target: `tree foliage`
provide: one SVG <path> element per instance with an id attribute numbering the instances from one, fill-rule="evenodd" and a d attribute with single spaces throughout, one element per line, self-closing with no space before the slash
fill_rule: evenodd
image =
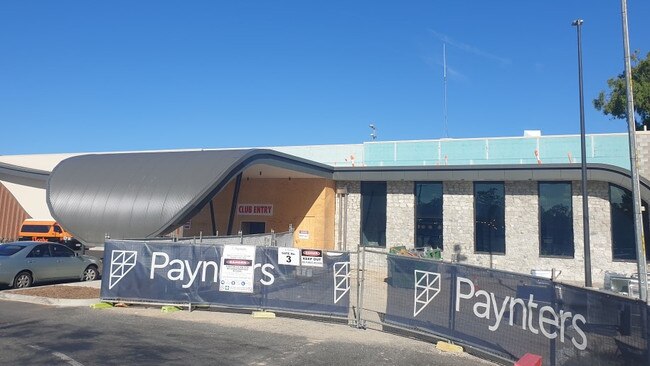
<path id="1" fill-rule="evenodd" d="M 642 129 L 644 125 L 650 130 L 650 52 L 647 54 L 645 59 L 639 59 L 639 52 L 635 52 L 631 58 L 633 64 L 632 71 L 632 81 L 634 98 L 635 120 L 638 129 Z M 610 78 L 607 82 L 609 89 L 607 92 L 601 91 L 596 99 L 593 100 L 594 107 L 606 115 L 610 115 L 612 118 L 627 119 L 627 106 L 625 74 L 623 73 L 614 78 Z"/>

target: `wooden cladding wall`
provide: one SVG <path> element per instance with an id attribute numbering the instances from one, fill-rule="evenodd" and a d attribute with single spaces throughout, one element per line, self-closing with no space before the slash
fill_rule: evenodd
<path id="1" fill-rule="evenodd" d="M 8 189 L 0 182 L 0 241 L 11 241 L 17 239 L 20 226 L 25 219 L 29 218 L 29 216 Z"/>

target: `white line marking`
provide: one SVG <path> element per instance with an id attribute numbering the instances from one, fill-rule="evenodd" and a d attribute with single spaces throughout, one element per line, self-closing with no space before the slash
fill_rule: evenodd
<path id="1" fill-rule="evenodd" d="M 54 352 L 48 349 L 39 346 L 33 345 L 29 345 L 29 347 L 39 351 L 47 352 L 54 356 L 55 357 L 67 363 L 72 366 L 84 366 L 83 364 L 77 361 L 62 353 L 58 352 Z"/>

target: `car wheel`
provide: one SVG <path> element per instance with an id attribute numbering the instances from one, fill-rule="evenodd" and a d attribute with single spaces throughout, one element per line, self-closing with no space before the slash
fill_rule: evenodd
<path id="1" fill-rule="evenodd" d="M 32 275 L 28 272 L 21 272 L 15 277 L 13 285 L 14 288 L 26 288 L 31 286 L 33 282 L 33 280 Z"/>
<path id="2" fill-rule="evenodd" d="M 91 265 L 86 268 L 83 273 L 82 280 L 83 281 L 93 281 L 97 279 L 98 277 L 98 271 L 96 267 Z"/>

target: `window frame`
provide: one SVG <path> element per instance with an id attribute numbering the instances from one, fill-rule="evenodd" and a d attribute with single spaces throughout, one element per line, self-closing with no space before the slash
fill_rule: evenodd
<path id="1" fill-rule="evenodd" d="M 7 244 L 3 244 L 0 248 L 2 253 L 8 253 L 6 254 L 0 254 L 0 257 L 9 257 L 15 255 L 15 254 L 20 252 L 26 248 L 25 246 L 8 243 Z M 17 248 L 15 247 L 19 248 L 18 250 L 11 252 L 6 249 L 7 248 Z M 7 254 L 10 253 L 12 254 Z"/>
<path id="2" fill-rule="evenodd" d="M 615 187 L 621 190 L 625 193 L 627 192 L 632 196 L 632 192 L 628 189 L 613 183 L 608 183 L 608 202 L 610 206 L 609 212 L 610 218 L 610 243 L 611 241 L 610 250 L 611 258 L 612 262 L 625 263 L 638 263 L 638 258 L 636 250 L 636 244 L 634 247 L 635 258 L 631 259 L 618 259 L 614 257 L 614 229 L 613 220 L 612 191 L 612 187 Z M 642 225 L 644 229 L 644 233 L 646 244 L 646 260 L 650 262 L 650 251 L 647 250 L 647 239 L 650 233 L 646 232 L 645 229 L 650 226 L 650 216 L 648 203 L 642 200 L 641 205 L 646 207 L 646 211 L 642 213 Z M 632 230 L 634 230 L 634 212 L 632 212 Z"/>
<path id="3" fill-rule="evenodd" d="M 388 181 L 361 181 L 359 186 L 360 200 L 360 223 L 359 227 L 360 231 L 359 234 L 359 246 L 370 248 L 387 248 L 388 244 L 386 241 L 386 236 L 388 213 Z M 377 246 L 371 245 L 364 243 L 364 229 L 365 227 L 364 222 L 365 217 L 364 200 L 365 202 L 363 185 L 369 185 L 371 184 L 383 184 L 385 188 L 385 194 L 384 199 L 385 203 L 384 210 L 383 231 L 383 235 L 379 236 L 381 240 L 383 237 L 383 246 L 380 240 Z"/>
<path id="4" fill-rule="evenodd" d="M 63 245 L 57 244 L 51 244 L 50 249 L 51 256 L 55 258 L 68 258 L 75 257 L 76 255 L 74 251 L 67 247 Z M 58 253 L 64 253 L 69 254 L 65 256 L 55 255 Z"/>
<path id="5" fill-rule="evenodd" d="M 418 240 L 418 231 L 417 226 L 419 217 L 418 214 L 418 198 L 417 191 L 418 185 L 431 184 L 440 185 L 441 190 L 441 207 L 440 218 L 442 226 L 443 226 L 440 234 L 441 240 L 439 249 L 444 251 L 444 185 L 442 181 L 414 181 L 413 188 L 414 210 L 414 244 L 413 244 L 415 248 L 425 248 L 417 246 Z"/>
<path id="6" fill-rule="evenodd" d="M 51 253 L 49 244 L 39 244 L 34 246 L 26 256 L 26 258 L 50 258 L 52 257 L 52 253 Z M 48 255 L 35 256 L 33 254 L 37 248 L 45 248 L 46 251 Z"/>
<path id="7" fill-rule="evenodd" d="M 538 190 L 537 194 L 538 200 L 538 241 L 539 239 L 538 252 L 539 258 L 547 258 L 570 259 L 575 259 L 575 231 L 573 209 L 573 183 L 570 181 L 539 181 L 537 186 Z M 543 184 L 568 184 L 570 189 L 570 195 L 569 197 L 571 217 L 571 237 L 573 250 L 573 254 L 569 256 L 567 255 L 556 255 L 542 254 L 542 218 L 541 195 L 541 191 L 540 186 Z"/>
<path id="8" fill-rule="evenodd" d="M 506 186 L 504 181 L 474 181 L 472 186 L 473 208 L 473 218 L 474 244 L 473 246 L 474 254 L 478 254 L 495 255 L 503 256 L 507 255 L 507 241 L 505 209 L 506 199 Z M 478 245 L 477 234 L 477 209 L 476 186 L 478 184 L 501 184 L 503 187 L 503 227 L 504 233 L 503 252 L 485 251 L 481 251 L 477 250 Z"/>
<path id="9" fill-rule="evenodd" d="M 24 224 L 23 226 L 22 224 L 20 231 L 26 233 L 48 234 L 52 229 L 51 225 L 43 224 Z"/>

